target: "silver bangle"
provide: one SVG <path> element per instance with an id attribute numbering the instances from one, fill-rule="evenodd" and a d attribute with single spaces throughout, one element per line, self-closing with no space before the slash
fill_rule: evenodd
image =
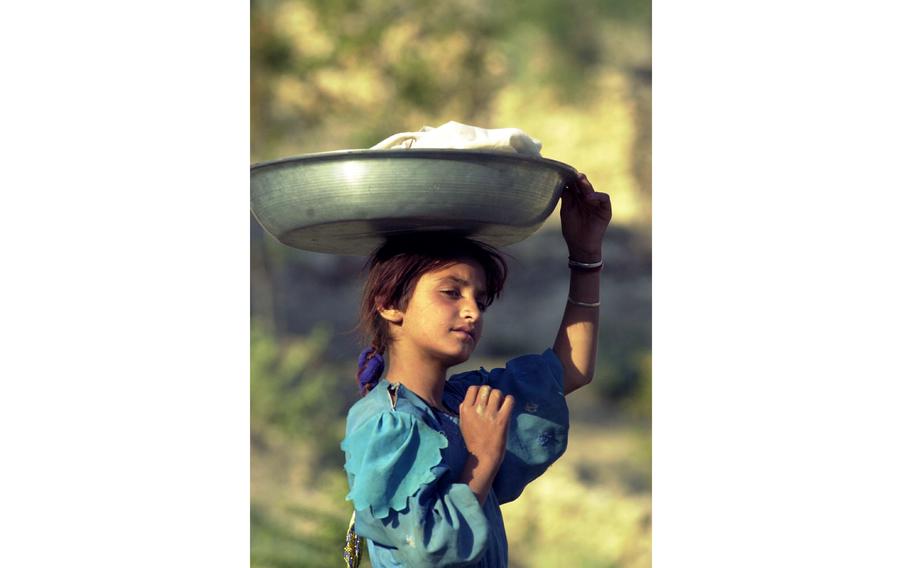
<path id="1" fill-rule="evenodd" d="M 595 302 L 591 303 L 585 302 L 581 302 L 574 299 L 569 295 L 567 301 L 572 304 L 584 307 L 598 307 L 601 305 L 600 301 Z"/>
<path id="2" fill-rule="evenodd" d="M 602 259 L 597 262 L 593 263 L 585 263 L 573 260 L 570 256 L 568 262 L 569 268 L 577 268 L 584 269 L 588 270 L 599 269 L 603 267 L 603 261 Z"/>

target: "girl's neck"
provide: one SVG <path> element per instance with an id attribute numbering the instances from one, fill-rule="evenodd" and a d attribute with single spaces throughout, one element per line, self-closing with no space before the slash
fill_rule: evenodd
<path id="1" fill-rule="evenodd" d="M 440 365 L 438 362 L 403 358 L 401 354 L 390 354 L 389 368 L 386 376 L 389 381 L 403 384 L 406 388 L 419 396 L 430 405 L 438 409 L 443 409 L 443 395 L 446 378 L 447 367 Z"/>

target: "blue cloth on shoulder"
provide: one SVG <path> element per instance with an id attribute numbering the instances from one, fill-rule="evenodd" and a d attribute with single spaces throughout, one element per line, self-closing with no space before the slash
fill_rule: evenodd
<path id="1" fill-rule="evenodd" d="M 434 469 L 442 460 L 441 450 L 449 444 L 444 435 L 432 429 L 410 413 L 384 410 L 371 420 L 367 421 L 345 438 L 341 447 L 352 456 L 345 464 L 345 469 L 352 476 L 353 484 L 349 497 L 353 500 L 355 509 L 369 508 L 378 519 L 389 516 L 390 509 L 401 510 L 405 508 L 407 499 L 422 485 L 432 483 L 438 476 Z M 358 475 L 364 475 L 365 479 L 358 479 Z"/>
<path id="2" fill-rule="evenodd" d="M 515 404 L 512 413 L 505 456 L 493 486 L 500 503 L 507 503 L 515 500 L 529 483 L 538 477 L 566 451 L 569 423 L 568 409 L 563 392 L 563 370 L 562 363 L 550 348 L 541 355 L 526 355 L 510 360 L 505 367 L 487 371 L 481 368 L 477 370 L 452 376 L 447 383 L 455 393 L 460 404 L 463 400 L 468 387 L 472 385 L 489 385 L 515 397 Z"/>
<path id="3" fill-rule="evenodd" d="M 378 568 L 390 566 L 474 566 L 483 568 L 504 567 L 508 564 L 507 542 L 499 505 L 517 498 L 527 484 L 544 472 L 567 448 L 568 412 L 563 393 L 561 362 L 550 348 L 541 355 L 524 355 L 509 361 L 504 369 L 481 370 L 453 375 L 446 383 L 442 399 L 446 407 L 456 413 L 469 385 L 488 384 L 516 397 L 504 461 L 483 507 L 466 484 L 458 482 L 467 456 L 457 417 L 438 411 L 406 387 L 384 379 L 349 410 L 345 436 L 341 446 L 346 456 L 345 468 L 356 515 L 355 532 L 366 538 L 372 565 Z M 398 397 L 393 405 L 392 392 Z"/>

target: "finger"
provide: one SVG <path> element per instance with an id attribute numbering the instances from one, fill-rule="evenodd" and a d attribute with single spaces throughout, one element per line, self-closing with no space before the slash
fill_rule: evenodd
<path id="1" fill-rule="evenodd" d="M 514 406 L 515 400 L 512 395 L 507 395 L 504 399 L 501 406 L 499 410 L 499 414 L 507 419 L 511 414 L 512 410 Z"/>
<path id="2" fill-rule="evenodd" d="M 462 404 L 466 406 L 474 406 L 476 400 L 478 389 L 477 385 L 473 385 L 468 387 L 465 397 Z"/>
<path id="3" fill-rule="evenodd" d="M 584 174 L 580 174 L 579 179 L 577 186 L 580 193 L 586 194 L 595 192 L 592 184 Z"/>
<path id="4" fill-rule="evenodd" d="M 578 208 L 579 198 L 578 196 L 572 196 L 570 197 L 562 197 L 560 204 L 560 211 L 570 212 L 574 211 Z"/>
<path id="5" fill-rule="evenodd" d="M 482 415 L 486 412 L 486 406 L 487 408 L 491 387 L 488 385 L 482 385 L 478 391 L 475 407 L 477 414 Z"/>
<path id="6" fill-rule="evenodd" d="M 579 192 L 576 182 L 570 182 L 564 189 L 561 193 L 560 197 L 565 200 L 574 200 Z"/>
<path id="7" fill-rule="evenodd" d="M 490 395 L 488 405 L 492 411 L 498 411 L 502 403 L 503 395 L 502 391 L 497 389 L 493 389 Z"/>

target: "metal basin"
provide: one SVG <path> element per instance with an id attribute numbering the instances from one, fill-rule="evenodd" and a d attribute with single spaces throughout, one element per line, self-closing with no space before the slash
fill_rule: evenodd
<path id="1" fill-rule="evenodd" d="M 367 255 L 389 236 L 430 231 L 444 231 L 458 234 L 500 247 L 521 241 L 538 229 L 553 211 L 564 187 L 577 177 L 577 170 L 566 164 L 552 160 L 491 151 L 413 149 L 409 150 L 355 150 L 321 153 L 257 164 L 251 167 L 251 208 L 255 217 L 269 233 L 288 246 L 315 252 L 349 255 Z"/>

